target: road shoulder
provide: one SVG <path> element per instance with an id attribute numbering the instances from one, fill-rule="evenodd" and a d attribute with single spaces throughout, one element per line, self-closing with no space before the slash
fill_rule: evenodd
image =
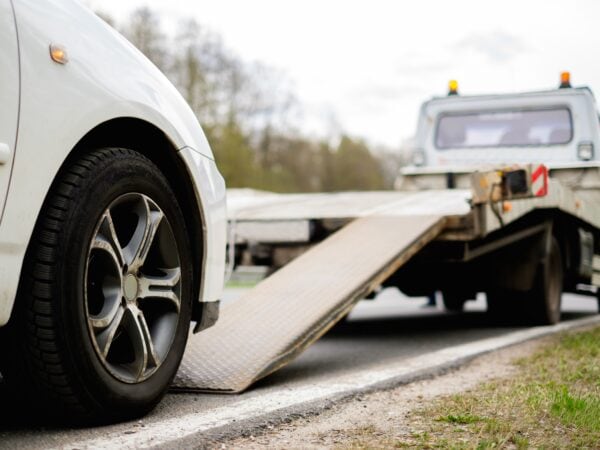
<path id="1" fill-rule="evenodd" d="M 347 447 L 363 437 L 367 436 L 371 439 L 381 438 L 385 435 L 402 436 L 415 432 L 410 428 L 409 419 L 411 412 L 425 407 L 437 398 L 465 392 L 487 382 L 507 378 L 515 374 L 518 370 L 513 361 L 530 355 L 543 345 L 552 341 L 552 337 L 544 337 L 480 356 L 459 369 L 453 370 L 433 378 L 414 382 L 391 389 L 365 394 L 358 394 L 317 414 L 291 421 L 282 425 L 253 430 L 253 434 L 237 439 L 206 442 L 202 447 L 219 449 L 223 448 L 245 448 L 249 449 L 270 448 L 320 448 Z"/>

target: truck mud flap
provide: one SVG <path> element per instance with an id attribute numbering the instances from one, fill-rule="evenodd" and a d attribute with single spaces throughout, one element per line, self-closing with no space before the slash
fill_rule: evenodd
<path id="1" fill-rule="evenodd" d="M 235 393 L 241 392 L 257 381 L 289 363 L 348 313 L 357 302 L 388 277 L 442 231 L 445 221 L 444 216 L 370 216 L 355 220 L 260 283 L 237 301 L 223 307 L 220 318 L 215 326 L 191 337 L 179 371 L 172 385 L 172 390 L 181 391 Z"/>

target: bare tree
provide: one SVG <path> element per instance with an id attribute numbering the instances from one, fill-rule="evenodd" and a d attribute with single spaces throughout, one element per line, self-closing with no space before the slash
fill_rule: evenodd
<path id="1" fill-rule="evenodd" d="M 150 8 L 146 7 L 140 7 L 131 14 L 128 24 L 120 30 L 136 47 L 158 67 L 165 72 L 169 69 L 168 53 L 166 49 L 167 41 L 167 36 L 163 33 L 160 20 Z"/>
<path id="2" fill-rule="evenodd" d="M 348 138 L 332 114 L 329 118 L 332 132 L 328 143 L 305 137 L 294 129 L 293 115 L 299 110 L 290 82 L 286 76 L 259 62 L 248 63 L 225 46 L 221 36 L 203 27 L 194 20 L 180 22 L 176 36 L 169 36 L 162 32 L 160 18 L 148 7 L 135 10 L 122 32 L 151 60 L 166 73 L 188 102 L 203 126 L 228 185 L 232 187 L 250 187 L 279 191 L 325 191 L 356 189 L 381 189 L 389 185 L 398 161 L 388 152 L 379 151 L 379 159 L 362 140 Z"/>

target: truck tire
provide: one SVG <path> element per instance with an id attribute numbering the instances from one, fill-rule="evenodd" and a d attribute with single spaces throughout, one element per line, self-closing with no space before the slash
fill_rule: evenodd
<path id="1" fill-rule="evenodd" d="M 529 317 L 534 324 L 546 325 L 559 323 L 561 315 L 561 301 L 564 277 L 562 259 L 560 248 L 557 240 L 553 236 L 549 250 L 544 262 L 539 265 L 536 274 L 533 289 L 527 294 L 527 302 Z"/>
<path id="2" fill-rule="evenodd" d="M 22 402 L 45 418 L 84 423 L 112 422 L 140 416 L 152 409 L 163 396 L 177 370 L 185 348 L 191 315 L 192 289 L 192 261 L 188 237 L 182 213 L 166 178 L 151 161 L 131 149 L 103 148 L 82 156 L 60 172 L 45 201 L 26 255 L 15 310 L 8 329 L 13 339 L 13 351 L 3 363 L 7 383 Z"/>
<path id="3" fill-rule="evenodd" d="M 465 295 L 459 292 L 449 291 L 442 291 L 442 297 L 444 306 L 446 310 L 454 312 L 462 312 L 464 308 L 464 305 L 468 299 L 465 296 Z"/>

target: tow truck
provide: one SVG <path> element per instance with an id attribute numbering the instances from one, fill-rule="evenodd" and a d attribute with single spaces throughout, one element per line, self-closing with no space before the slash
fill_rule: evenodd
<path id="1" fill-rule="evenodd" d="M 573 88 L 565 72 L 559 89 L 519 94 L 460 96 L 456 82 L 451 82 L 448 96 L 425 101 L 420 111 L 413 165 L 402 169 L 394 191 L 299 194 L 279 194 L 251 191 L 229 191 L 230 247 L 238 249 L 238 262 L 268 264 L 274 272 L 235 303 L 224 306 L 219 322 L 190 343 L 174 385 L 175 389 L 226 392 L 238 392 L 290 361 L 348 313 L 356 302 L 382 286 L 393 285 L 409 296 L 422 296 L 441 290 L 447 309 L 458 310 L 478 292 L 486 292 L 489 315 L 545 325 L 559 322 L 562 292 L 585 293 L 597 302 L 600 283 L 600 131 L 595 99 L 589 88 Z"/>
<path id="2" fill-rule="evenodd" d="M 407 292 L 423 292 L 425 284 L 432 283 L 442 291 L 446 309 L 458 310 L 479 291 L 485 291 L 490 314 L 511 317 L 524 317 L 535 323 L 557 323 L 560 318 L 560 295 L 563 291 L 587 294 L 598 298 L 599 271 L 598 213 L 600 209 L 600 177 L 598 155 L 600 128 L 594 95 L 588 87 L 572 88 L 569 72 L 562 72 L 559 89 L 509 95 L 459 96 L 457 81 L 450 81 L 448 97 L 426 101 L 420 110 L 413 166 L 402 169 L 396 183 L 396 189 L 406 192 L 436 189 L 457 190 L 470 188 L 471 219 L 468 225 L 442 236 L 400 273 L 396 274 L 395 282 Z M 499 169 L 486 172 L 491 167 Z"/>

